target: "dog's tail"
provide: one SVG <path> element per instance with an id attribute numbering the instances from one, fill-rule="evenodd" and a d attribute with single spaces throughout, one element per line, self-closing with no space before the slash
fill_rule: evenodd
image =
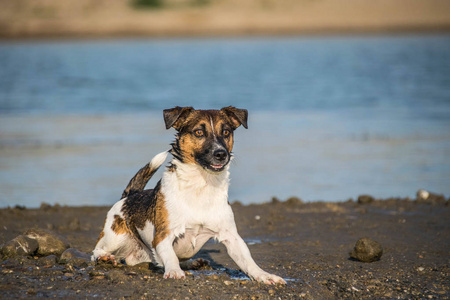
<path id="1" fill-rule="evenodd" d="M 165 151 L 158 154 L 147 164 L 137 172 L 135 176 L 131 179 L 129 183 L 123 192 L 122 199 L 129 196 L 129 195 L 143 190 L 148 182 L 151 178 L 164 162 L 167 157 L 169 151 Z"/>

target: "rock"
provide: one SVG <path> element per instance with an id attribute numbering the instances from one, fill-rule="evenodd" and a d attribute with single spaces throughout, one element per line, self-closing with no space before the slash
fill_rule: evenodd
<path id="1" fill-rule="evenodd" d="M 230 281 L 226 280 L 225 280 L 223 283 L 227 286 L 234 284 Z"/>
<path id="2" fill-rule="evenodd" d="M 271 203 L 274 204 L 278 204 L 282 202 L 278 199 L 280 198 L 278 198 L 274 196 L 273 198 L 272 196 Z"/>
<path id="3" fill-rule="evenodd" d="M 12 258 L 18 256 L 25 256 L 34 255 L 38 248 L 38 242 L 35 240 L 23 235 L 20 235 L 12 240 L 0 246 L 0 252 L 4 258 Z"/>
<path id="4" fill-rule="evenodd" d="M 369 238 L 360 238 L 356 243 L 354 249 L 350 252 L 350 257 L 363 262 L 372 262 L 376 261 L 380 259 L 383 253 L 382 246 L 378 242 L 374 241 Z"/>
<path id="5" fill-rule="evenodd" d="M 418 190 L 416 194 L 418 202 L 419 201 L 427 200 L 429 198 L 430 194 L 428 191 L 421 189 L 419 190 Z"/>
<path id="6" fill-rule="evenodd" d="M 69 248 L 63 252 L 60 258 L 60 263 L 69 263 L 69 262 L 77 266 L 82 264 L 85 263 L 89 263 L 91 260 L 91 256 L 87 253 L 78 250 L 78 249 L 73 248 Z"/>
<path id="7" fill-rule="evenodd" d="M 55 255 L 60 256 L 66 249 L 70 247 L 66 239 L 55 234 L 49 231 L 41 229 L 29 229 L 24 235 L 31 239 L 36 240 L 38 244 L 37 255 L 42 256 Z"/>
<path id="8" fill-rule="evenodd" d="M 369 195 L 360 195 L 358 198 L 357 203 L 360 204 L 369 204 L 375 201 L 374 197 L 373 197 Z"/>
<path id="9" fill-rule="evenodd" d="M 300 198 L 296 197 L 292 197 L 288 198 L 285 202 L 286 204 L 290 206 L 294 206 L 302 204 L 303 202 Z"/>
<path id="10" fill-rule="evenodd" d="M 57 256 L 53 255 L 48 255 L 50 256 L 43 257 L 38 259 L 37 263 L 40 265 L 46 266 L 47 265 L 55 265 L 57 260 Z"/>
<path id="11" fill-rule="evenodd" d="M 52 207 L 51 205 L 45 202 L 42 202 L 40 206 L 40 210 L 42 210 L 47 211 L 51 209 Z"/>
<path id="12" fill-rule="evenodd" d="M 416 199 L 417 203 L 432 204 L 434 205 L 439 204 L 445 204 L 447 199 L 443 196 L 445 195 L 437 194 L 433 193 L 422 189 L 419 189 L 416 194 L 417 198 Z"/>

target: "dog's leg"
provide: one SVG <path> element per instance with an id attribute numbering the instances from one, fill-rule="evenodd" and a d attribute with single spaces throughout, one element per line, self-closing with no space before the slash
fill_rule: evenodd
<path id="1" fill-rule="evenodd" d="M 165 269 L 164 278 L 173 278 L 178 279 L 185 278 L 185 274 L 180 267 L 179 260 L 173 248 L 173 243 L 175 239 L 174 235 L 169 235 L 157 245 L 155 249 L 157 254 Z"/>
<path id="2" fill-rule="evenodd" d="M 219 234 L 219 241 L 223 243 L 226 247 L 227 251 L 230 256 L 241 269 L 243 271 L 252 279 L 267 284 L 286 284 L 285 280 L 278 276 L 268 273 L 263 270 L 255 263 L 247 246 L 243 239 L 239 235 L 236 230 L 231 230 L 227 229 Z"/>

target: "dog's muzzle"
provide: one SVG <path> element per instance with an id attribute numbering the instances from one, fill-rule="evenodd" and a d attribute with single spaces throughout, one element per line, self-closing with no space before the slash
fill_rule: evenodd
<path id="1" fill-rule="evenodd" d="M 209 166 L 215 171 L 221 171 L 226 164 L 228 163 L 229 159 L 229 155 L 227 151 L 223 149 L 218 149 L 213 152 L 213 160 L 211 165 Z"/>
<path id="2" fill-rule="evenodd" d="M 197 156 L 197 160 L 199 164 L 203 166 L 204 168 L 214 172 L 220 172 L 224 170 L 225 166 L 229 163 L 230 159 L 230 155 L 226 149 L 221 145 L 216 144 L 213 149 L 205 151 L 201 155 Z"/>

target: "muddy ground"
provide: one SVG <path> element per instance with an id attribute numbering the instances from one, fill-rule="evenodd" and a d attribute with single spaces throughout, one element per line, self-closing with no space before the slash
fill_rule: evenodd
<path id="1" fill-rule="evenodd" d="M 288 299 L 292 298 L 313 299 L 358 298 L 387 299 L 450 299 L 450 270 L 449 266 L 450 236 L 450 208 L 448 200 L 432 201 L 418 201 L 406 199 L 373 200 L 369 197 L 343 203 L 302 203 L 296 198 L 259 205 L 244 206 L 237 203 L 232 204 L 237 224 L 241 234 L 247 242 L 255 260 L 264 269 L 284 277 L 288 281 L 286 286 L 268 286 L 250 281 L 238 269 L 228 256 L 223 245 L 208 242 L 197 256 L 211 261 L 211 267 L 188 271 L 186 280 L 163 279 L 163 271 L 151 265 L 145 264 L 132 267 L 122 265 L 114 266 L 107 264 L 98 265 L 82 260 L 63 262 L 56 256 L 21 256 L 14 258 L 0 258 L 0 298 L 47 298 L 168 299 Z M 0 244 L 5 243 L 31 228 L 43 228 L 65 237 L 73 248 L 86 252 L 92 251 L 101 230 L 108 207 L 67 207 L 42 205 L 40 209 L 29 209 L 22 207 L 0 209 Z M 349 254 L 360 237 L 368 237 L 380 243 L 384 249 L 380 261 L 365 263 L 350 258 Z"/>

